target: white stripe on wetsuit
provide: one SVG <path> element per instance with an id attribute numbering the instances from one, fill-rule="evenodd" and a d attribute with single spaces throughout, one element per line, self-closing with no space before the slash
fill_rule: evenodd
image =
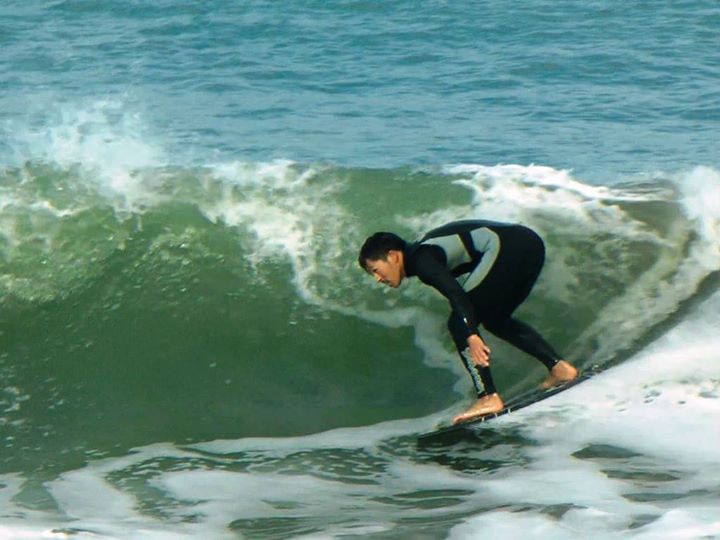
<path id="1" fill-rule="evenodd" d="M 479 395 L 485 392 L 485 388 L 477 369 L 472 359 L 469 347 L 461 352 L 461 356 L 464 362 L 474 384 L 476 390 Z"/>
<path id="2" fill-rule="evenodd" d="M 458 280 L 465 291 L 469 291 L 479 285 L 486 277 L 496 260 L 500 249 L 500 240 L 498 235 L 489 228 L 483 227 L 469 231 L 475 249 L 483 255 L 479 263 L 467 276 L 463 281 L 460 276 Z M 471 257 L 458 234 L 449 234 L 451 235 L 429 238 L 421 243 L 425 244 L 436 245 L 445 251 L 447 261 L 447 267 L 452 270 L 462 264 L 471 262 Z"/>
<path id="3" fill-rule="evenodd" d="M 485 279 L 496 260 L 500 249 L 500 241 L 499 237 L 495 232 L 488 228 L 481 228 L 470 231 L 470 233 L 475 249 L 484 255 L 481 260 L 462 285 L 464 291 L 469 291 L 475 288 Z"/>

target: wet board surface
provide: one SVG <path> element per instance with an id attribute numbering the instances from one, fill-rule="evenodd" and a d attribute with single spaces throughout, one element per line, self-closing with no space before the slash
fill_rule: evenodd
<path id="1" fill-rule="evenodd" d="M 418 436 L 418 441 L 430 441 L 448 436 L 459 434 L 466 431 L 472 431 L 482 425 L 494 419 L 537 403 L 578 385 L 599 372 L 594 368 L 582 372 L 577 378 L 568 383 L 545 390 L 537 389 L 523 393 L 507 401 L 504 408 L 498 412 L 486 415 L 479 418 L 458 424 L 445 426 L 433 431 L 422 434 Z"/>

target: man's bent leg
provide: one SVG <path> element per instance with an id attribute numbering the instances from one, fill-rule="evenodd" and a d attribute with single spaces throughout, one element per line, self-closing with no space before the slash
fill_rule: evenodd
<path id="1" fill-rule="evenodd" d="M 548 370 L 552 370 L 561 357 L 547 341 L 534 329 L 529 325 L 512 317 L 508 317 L 503 319 L 495 319 L 483 321 L 483 325 L 488 331 L 526 353 L 534 357 L 544 364 Z"/>
<path id="2" fill-rule="evenodd" d="M 461 357 L 466 368 L 470 374 L 478 396 L 476 400 L 468 410 L 454 417 L 453 422 L 455 424 L 473 419 L 488 414 L 498 412 L 503 409 L 504 404 L 496 390 L 489 367 L 483 367 L 478 365 L 474 365 L 469 354 L 463 351 Z"/>
<path id="3" fill-rule="evenodd" d="M 539 386 L 544 389 L 568 382 L 577 377 L 577 369 L 561 358 L 551 345 L 535 330 L 530 326 L 514 318 L 510 317 L 499 321 L 491 321 L 482 324 L 492 333 L 542 362 L 550 372 L 546 378 Z"/>
<path id="4" fill-rule="evenodd" d="M 470 356 L 466 339 L 466 327 L 464 322 L 454 311 L 449 317 L 447 325 L 449 331 L 464 365 L 470 375 L 478 397 L 482 397 L 487 394 L 497 393 L 489 367 L 476 366 Z"/>
<path id="5" fill-rule="evenodd" d="M 477 394 L 479 398 L 489 394 L 495 394 L 497 393 L 490 369 L 490 368 L 474 364 L 467 349 L 459 353 L 466 369 L 470 375 Z"/>
<path id="6" fill-rule="evenodd" d="M 500 411 L 504 405 L 495 387 L 490 368 L 474 364 L 467 348 L 463 330 L 464 324 L 455 314 L 451 314 L 448 326 L 464 366 L 470 375 L 478 397 L 476 401 L 468 410 L 454 418 L 453 423 L 463 422 L 484 415 Z"/>

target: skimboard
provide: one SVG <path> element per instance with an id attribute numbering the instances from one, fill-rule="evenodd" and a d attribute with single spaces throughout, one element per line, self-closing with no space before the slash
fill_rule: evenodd
<path id="1" fill-rule="evenodd" d="M 459 435 L 464 432 L 473 431 L 480 426 L 494 419 L 524 408 L 558 394 L 583 382 L 597 373 L 597 369 L 593 368 L 583 372 L 575 379 L 567 383 L 544 390 L 540 389 L 531 390 L 521 394 L 507 401 L 504 408 L 499 411 L 457 424 L 450 425 L 419 435 L 417 440 L 427 442 L 448 436 Z"/>

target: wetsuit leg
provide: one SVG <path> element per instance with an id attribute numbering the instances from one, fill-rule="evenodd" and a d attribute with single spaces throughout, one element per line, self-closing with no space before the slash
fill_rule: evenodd
<path id="1" fill-rule="evenodd" d="M 448 320 L 448 328 L 452 337 L 464 366 L 470 375 L 479 398 L 497 392 L 489 367 L 483 367 L 474 365 L 470 356 L 466 354 L 467 344 L 465 336 L 464 338 L 466 327 L 464 321 L 457 314 L 453 312 Z"/>
<path id="2" fill-rule="evenodd" d="M 529 325 L 512 317 L 500 320 L 483 321 L 483 326 L 490 332 L 528 354 L 538 359 L 546 366 L 548 370 L 552 369 L 561 357 L 545 339 L 534 329 Z"/>
<path id="3" fill-rule="evenodd" d="M 493 334 L 539 360 L 550 370 L 561 357 L 547 341 L 532 327 L 512 317 L 513 312 L 527 299 L 543 267 L 545 258 L 545 249 L 542 240 L 533 231 L 523 228 L 518 228 L 504 239 L 503 252 L 485 280 L 469 294 L 484 327 Z"/>

